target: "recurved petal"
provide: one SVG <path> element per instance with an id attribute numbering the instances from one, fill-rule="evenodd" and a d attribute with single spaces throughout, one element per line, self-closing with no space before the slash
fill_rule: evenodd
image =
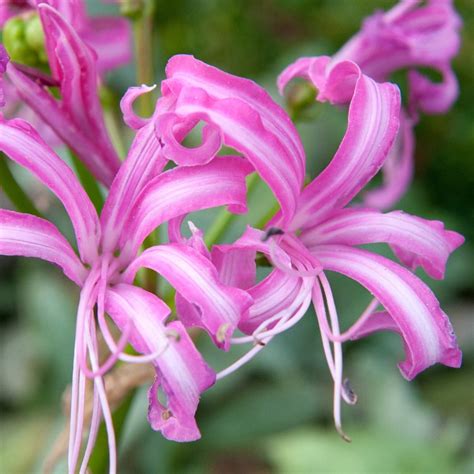
<path id="1" fill-rule="evenodd" d="M 176 321 L 165 326 L 164 321 L 171 310 L 154 295 L 140 288 L 124 284 L 120 284 L 108 290 L 106 300 L 106 309 L 120 329 L 124 328 L 129 320 L 133 321 L 134 327 L 131 334 L 131 343 L 138 352 L 145 354 L 161 352 L 154 363 L 157 373 L 155 381 L 149 391 L 149 400 L 148 419 L 153 429 L 158 430 L 168 439 L 178 441 L 192 441 L 198 439 L 200 435 L 195 419 L 195 415 L 201 393 L 215 383 L 215 374 L 204 361 L 181 323 Z M 165 405 L 158 400 L 158 388 L 163 390 L 167 400 Z"/>
<path id="2" fill-rule="evenodd" d="M 334 62 L 345 60 L 351 60 L 359 64 L 364 72 L 377 80 L 386 80 L 391 73 L 402 68 L 418 66 L 431 66 L 448 63 L 453 56 L 458 53 L 460 42 L 459 31 L 461 24 L 459 17 L 455 11 L 450 0 L 431 0 L 422 6 L 420 1 L 405 0 L 400 2 L 393 8 L 385 13 L 377 12 L 365 20 L 361 31 L 350 40 L 333 58 Z"/>
<path id="3" fill-rule="evenodd" d="M 143 267 L 152 269 L 163 276 L 186 300 L 197 308 L 200 316 L 199 326 L 207 330 L 218 346 L 227 349 L 229 345 L 229 339 L 240 320 L 252 303 L 251 297 L 243 290 L 226 286 L 219 281 L 216 269 L 207 258 L 191 247 L 181 244 L 169 244 L 149 248 L 133 261 L 124 273 L 125 280 L 131 282 L 139 269 Z"/>
<path id="4" fill-rule="evenodd" d="M 437 362 L 452 367 L 459 367 L 461 363 L 461 356 L 452 327 L 447 316 L 442 310 L 437 299 L 428 287 L 410 271 L 387 259 L 367 251 L 340 245 L 323 245 L 313 249 L 313 252 L 321 262 L 326 270 L 338 272 L 356 281 L 369 290 L 385 308 L 398 327 L 407 347 L 406 360 L 398 364 L 402 373 L 410 381 L 420 372 Z"/>
<path id="5" fill-rule="evenodd" d="M 417 109 L 427 114 L 439 114 L 447 112 L 456 100 L 459 94 L 459 88 L 456 76 L 448 66 L 439 68 L 442 78 L 442 82 L 433 82 L 425 76 L 415 70 L 410 71 L 408 76 L 409 80 L 409 106 L 412 114 L 416 114 Z"/>
<path id="6" fill-rule="evenodd" d="M 414 146 L 415 142 L 413 128 L 413 120 L 406 115 L 405 111 L 402 110 L 400 117 L 400 128 L 391 150 L 382 168 L 383 178 L 383 183 L 380 187 L 367 191 L 364 195 L 363 200 L 365 205 L 379 209 L 384 210 L 391 208 L 401 199 L 407 190 L 412 180 L 414 168 Z"/>
<path id="7" fill-rule="evenodd" d="M 386 243 L 390 245 L 399 259 L 413 270 L 420 266 L 433 278 L 443 279 L 447 261 L 451 253 L 463 243 L 464 239 L 460 234 L 445 229 L 443 223 L 439 221 L 432 221 L 407 214 L 401 211 L 394 211 L 384 214 L 376 210 L 364 209 L 344 209 L 332 215 L 329 219 L 313 228 L 302 233 L 301 239 L 310 248 L 323 244 L 363 245 L 373 243 Z"/>
<path id="8" fill-rule="evenodd" d="M 230 211 L 236 213 L 246 212 L 246 184 L 245 177 L 251 169 L 243 158 L 233 157 L 220 157 L 205 165 L 189 167 L 178 167 L 161 174 L 150 181 L 139 196 L 134 207 L 121 239 L 121 245 L 127 256 L 134 256 L 140 245 L 148 234 L 164 222 L 191 212 L 219 206 L 227 205 Z"/>
<path id="9" fill-rule="evenodd" d="M 250 80 L 232 75 L 204 63 L 189 55 L 176 55 L 169 60 L 166 69 L 166 75 L 168 79 L 164 82 L 164 92 L 171 90 L 175 95 L 179 95 L 180 90 L 187 87 L 204 89 L 208 95 L 218 99 L 234 98 L 242 100 L 258 113 L 265 129 L 267 130 L 279 140 L 289 158 L 292 170 L 300 180 L 304 180 L 305 164 L 305 155 L 301 141 L 292 121 L 286 113 L 261 86 Z"/>
<path id="10" fill-rule="evenodd" d="M 120 102 L 120 107 L 123 115 L 123 119 L 126 124 L 131 128 L 137 130 L 145 126 L 150 120 L 150 118 L 141 117 L 136 114 L 133 109 L 133 104 L 137 98 L 144 94 L 148 93 L 155 89 L 156 85 L 150 86 L 144 85 L 139 86 L 129 87 Z"/>
<path id="11" fill-rule="evenodd" d="M 351 95 L 348 117 L 348 126 L 343 139 L 335 155 L 327 167 L 304 189 L 299 200 L 297 214 L 291 227 L 295 229 L 305 226 L 312 226 L 321 221 L 334 210 L 344 207 L 367 183 L 378 171 L 386 159 L 391 148 L 399 127 L 400 105 L 400 94 L 396 86 L 388 83 L 379 84 L 363 74 L 356 64 L 346 61 L 338 64 L 331 69 L 324 87 L 320 92 L 320 96 L 336 103 L 344 102 Z"/>
<path id="12" fill-rule="evenodd" d="M 100 237 L 100 231 L 98 217 L 93 205 L 71 169 L 56 155 L 27 122 L 18 119 L 6 121 L 0 117 L 0 149 L 11 159 L 32 173 L 59 198 L 68 213 L 74 228 L 80 254 L 84 262 L 92 263 L 97 255 L 98 242 Z"/>
<path id="13" fill-rule="evenodd" d="M 59 266 L 68 278 L 81 287 L 87 272 L 67 241 L 53 224 L 43 219 L 29 215 L 6 210 L 0 210 L 0 255 L 19 256 L 37 258 L 48 261 Z"/>

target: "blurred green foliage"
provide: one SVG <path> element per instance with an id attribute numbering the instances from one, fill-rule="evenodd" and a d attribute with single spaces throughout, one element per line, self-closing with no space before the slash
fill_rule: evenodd
<path id="1" fill-rule="evenodd" d="M 346 370 L 360 399 L 357 406 L 344 409 L 345 428 L 354 440 L 351 445 L 342 442 L 331 425 L 332 388 L 313 314 L 309 312 L 299 326 L 274 340 L 253 362 L 203 395 L 197 418 L 203 435 L 199 442 L 187 444 L 170 443 L 149 428 L 146 421 L 146 389 L 139 390 L 126 422 L 121 448 L 120 473 L 313 473 L 322 472 L 353 473 L 468 473 L 473 472 L 474 381 L 473 376 L 474 353 L 472 316 L 474 299 L 474 209 L 473 200 L 474 178 L 474 90 L 474 11 L 470 0 L 455 2 L 464 20 L 463 48 L 454 65 L 462 90 L 454 109 L 444 116 L 423 117 L 417 129 L 415 184 L 399 206 L 403 210 L 446 221 L 448 226 L 464 233 L 469 240 L 450 260 L 445 282 L 432 282 L 420 273 L 433 289 L 452 320 L 464 352 L 464 367 L 457 371 L 435 366 L 409 384 L 399 374 L 395 363 L 403 357 L 401 343 L 395 335 L 382 334 L 345 347 Z M 3 414 L 0 430 L 0 473 L 38 472 L 64 420 L 59 415 L 62 395 L 70 377 L 77 292 L 55 269 L 39 262 L 0 258 L 0 406 Z M 363 18 L 377 8 L 387 8 L 395 2 L 383 0 L 258 0 L 157 0 L 154 37 L 156 81 L 163 77 L 166 60 L 175 53 L 188 53 L 235 74 L 249 76 L 269 89 L 276 99 L 274 80 L 282 67 L 303 54 L 332 54 L 357 30 Z M 323 167 L 335 151 L 345 128 L 345 113 L 320 104 L 310 112 L 311 120 L 298 125 L 308 157 L 308 170 L 313 175 Z M 333 277 L 336 299 L 345 328 L 368 301 L 368 295 L 355 284 Z M 238 358 L 239 350 L 226 354 L 219 353 L 204 336 L 198 342 L 210 364 L 218 369 Z M 69 229 L 62 212 L 33 182 L 30 191 L 42 199 L 43 209 L 63 228 Z M 118 98 L 135 79 L 132 66 L 109 78 Z M 271 199 L 263 187 L 251 198 L 252 219 L 256 219 Z M 91 0 L 91 9 L 95 14 L 115 9 Z M 213 213 L 192 217 L 197 225 L 210 223 Z M 234 238 L 245 223 L 242 218 L 224 238 Z M 64 472 L 64 462 L 56 472 Z"/>

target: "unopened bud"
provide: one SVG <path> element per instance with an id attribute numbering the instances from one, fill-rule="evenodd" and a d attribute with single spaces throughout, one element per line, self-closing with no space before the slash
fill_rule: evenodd
<path id="1" fill-rule="evenodd" d="M 45 38 L 43 29 L 41 21 L 38 15 L 32 15 L 28 20 L 26 24 L 25 31 L 25 38 L 28 45 L 35 51 L 39 53 L 45 52 Z"/>

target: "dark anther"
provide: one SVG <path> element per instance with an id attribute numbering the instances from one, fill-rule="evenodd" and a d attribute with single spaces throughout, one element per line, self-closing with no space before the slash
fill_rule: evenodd
<path id="1" fill-rule="evenodd" d="M 277 235 L 283 235 L 284 233 L 285 232 L 281 229 L 274 227 L 272 227 L 268 229 L 262 238 L 263 243 L 264 242 L 266 241 L 271 237 Z"/>
<path id="2" fill-rule="evenodd" d="M 347 396 L 348 400 L 351 405 L 353 405 L 357 403 L 358 397 L 357 395 L 352 388 L 350 381 L 347 377 L 343 380 L 342 387 L 344 391 L 344 392 Z"/>

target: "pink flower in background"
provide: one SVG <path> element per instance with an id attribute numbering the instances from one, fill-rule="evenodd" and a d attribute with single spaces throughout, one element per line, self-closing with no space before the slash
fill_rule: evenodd
<path id="1" fill-rule="evenodd" d="M 430 114 L 446 113 L 458 96 L 458 84 L 450 63 L 458 53 L 460 45 L 460 34 L 461 21 L 454 8 L 452 0 L 400 0 L 397 5 L 387 12 L 377 12 L 364 21 L 361 31 L 352 38 L 334 55 L 324 63 L 318 58 L 301 58 L 282 72 L 278 81 L 281 94 L 287 84 L 293 77 L 304 77 L 319 89 L 322 79 L 341 61 L 349 60 L 357 63 L 363 72 L 377 81 L 388 81 L 394 72 L 408 68 L 409 95 L 407 112 L 402 110 L 400 132 L 383 169 L 385 182 L 381 188 L 369 191 L 364 196 L 365 204 L 382 209 L 390 208 L 404 195 L 412 179 L 414 146 L 413 127 L 418 120 L 418 111 Z M 417 71 L 420 67 L 429 68 L 438 72 L 442 78 L 441 83 L 433 82 L 428 77 Z M 318 94 L 318 100 L 329 100 Z"/>
<path id="2" fill-rule="evenodd" d="M 97 178 L 108 187 L 121 164 L 111 143 L 104 123 L 103 114 L 97 92 L 100 74 L 128 62 L 131 56 L 130 34 L 127 22 L 123 19 L 108 18 L 90 19 L 86 17 L 82 2 L 52 2 L 38 2 L 37 8 L 45 35 L 45 45 L 52 77 L 48 78 L 44 73 L 12 63 L 8 67 L 9 84 L 7 102 L 8 108 L 7 113 L 18 116 L 17 100 L 21 99 L 41 120 L 41 132 L 55 144 L 57 136 L 71 148 Z M 61 98 L 56 100 L 45 87 L 51 85 L 59 87 Z M 32 119 L 29 109 L 19 114 Z"/>
<path id="3" fill-rule="evenodd" d="M 205 164 L 162 172 L 165 161 L 161 148 L 150 147 L 150 137 L 138 132 L 128 157 L 113 183 L 100 220 L 91 202 L 70 168 L 50 149 L 29 124 L 21 120 L 0 120 L 0 150 L 34 175 L 60 199 L 71 219 L 77 240 L 78 256 L 53 224 L 41 218 L 6 210 L 0 210 L 0 254 L 39 258 L 58 265 L 68 277 L 81 288 L 77 319 L 72 387 L 69 451 L 69 471 L 75 472 L 82 443 L 86 376 L 94 379 L 93 413 L 82 469 L 87 466 L 102 415 L 107 426 L 111 472 L 115 472 L 116 450 L 111 415 L 106 397 L 102 375 L 119 359 L 131 362 L 152 362 L 156 368 L 156 380 L 149 393 L 149 421 L 153 428 L 161 431 L 167 438 L 179 441 L 190 441 L 200 437 L 194 417 L 201 392 L 214 383 L 215 374 L 205 363 L 180 322 L 165 323 L 171 310 L 157 296 L 133 285 L 134 276 L 140 267 L 150 268 L 160 273 L 208 320 L 215 318 L 220 322 L 237 321 L 252 303 L 246 292 L 221 284 L 213 264 L 197 251 L 179 243 L 161 245 L 149 248 L 137 257 L 137 251 L 144 238 L 160 224 L 173 219 L 181 219 L 186 213 L 226 204 L 237 213 L 245 211 L 246 176 L 250 168 L 241 157 L 215 159 Z M 108 359 L 99 367 L 97 333 L 99 329 L 110 351 Z M 123 334 L 116 343 L 107 326 L 106 311 Z M 144 356 L 129 356 L 122 351 L 128 342 Z M 157 387 L 162 388 L 167 397 L 166 407 L 157 398 Z M 136 169 L 146 170 L 149 165 L 148 181 L 140 181 Z"/>
<path id="4" fill-rule="evenodd" d="M 339 62 L 325 76 L 325 67 L 330 58 L 320 58 L 311 69 L 317 78 L 320 96 L 334 103 L 344 104 L 349 102 L 348 125 L 345 135 L 332 161 L 314 181 L 306 186 L 299 197 L 296 212 L 288 222 L 281 211 L 268 225 L 266 232 L 250 228 L 234 244 L 214 246 L 210 257 L 218 269 L 223 283 L 247 289 L 255 302 L 238 326 L 248 336 L 230 339 L 233 344 L 255 342 L 255 347 L 241 359 L 216 376 L 220 379 L 237 369 L 257 354 L 272 337 L 296 324 L 305 314 L 312 300 L 316 311 L 328 364 L 335 382 L 334 415 L 336 427 L 347 440 L 341 428 L 340 401 L 341 396 L 349 403 L 355 403 L 354 395 L 343 379 L 341 343 L 377 331 L 389 330 L 398 332 L 405 342 L 406 358 L 399 366 L 405 378 L 410 379 L 436 362 L 459 368 L 461 356 L 449 321 L 430 289 L 411 271 L 420 265 L 432 278 L 443 278 L 447 258 L 464 240 L 458 233 L 445 230 L 441 222 L 426 220 L 397 211 L 384 214 L 377 210 L 346 207 L 382 166 L 388 155 L 398 130 L 400 101 L 398 89 L 389 83 L 380 84 L 363 74 L 355 63 L 348 61 Z M 336 309 L 326 271 L 341 273 L 363 285 L 375 298 L 351 329 L 341 334 Z M 255 285 L 255 252 L 265 254 L 275 268 L 264 280 Z M 381 242 L 389 244 L 400 262 L 411 269 L 357 246 Z M 196 319 L 197 315 L 192 306 L 185 302 L 177 307 L 182 319 Z M 383 313 L 375 311 L 380 304 L 386 309 Z"/>

